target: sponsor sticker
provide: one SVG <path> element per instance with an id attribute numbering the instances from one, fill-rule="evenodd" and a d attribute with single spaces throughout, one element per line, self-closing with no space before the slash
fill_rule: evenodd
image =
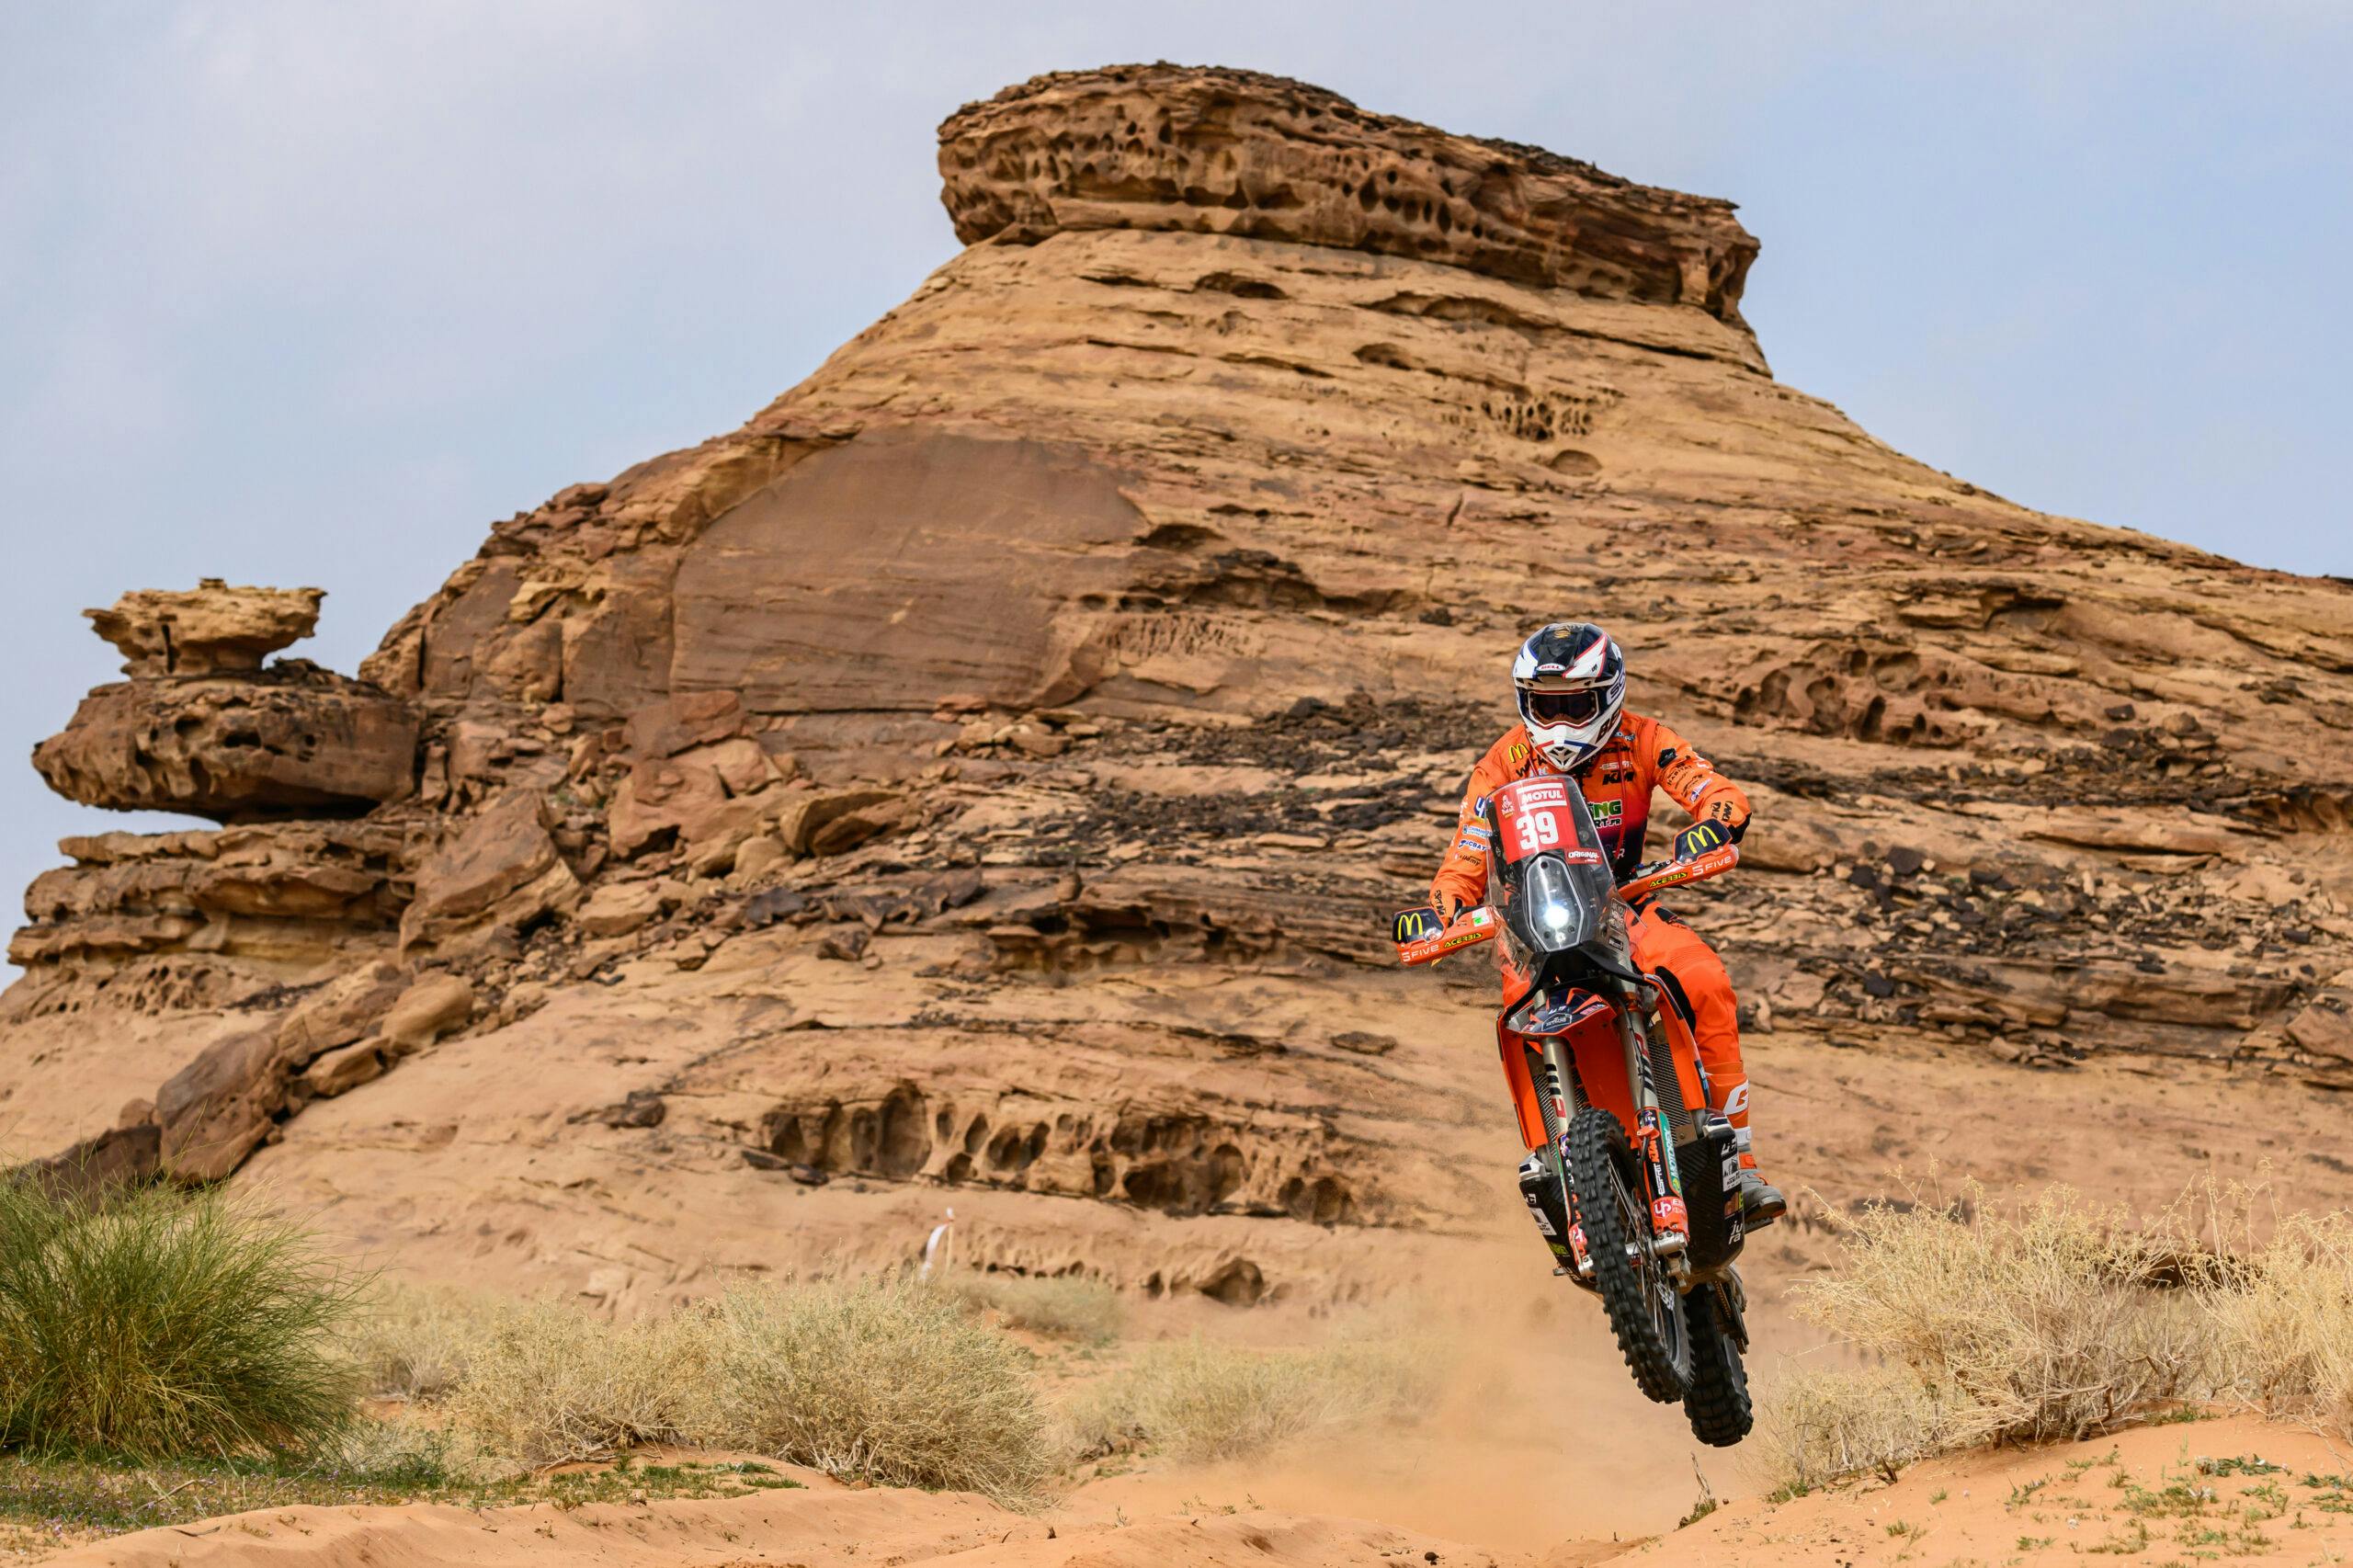
<path id="1" fill-rule="evenodd" d="M 1533 754 L 1529 744 L 1523 741 L 1515 741 L 1508 746 L 1506 754 L 1509 764 L 1515 767 L 1524 766 Z"/>
<path id="2" fill-rule="evenodd" d="M 1622 819 L 1623 804 L 1620 801 L 1610 800 L 1607 801 L 1588 801 L 1588 808 L 1597 826 L 1604 826 L 1619 823 Z"/>

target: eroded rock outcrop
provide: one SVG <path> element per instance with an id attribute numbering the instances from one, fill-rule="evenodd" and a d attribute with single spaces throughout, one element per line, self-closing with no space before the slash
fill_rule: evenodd
<path id="1" fill-rule="evenodd" d="M 961 241 L 1035 244 L 1055 234 L 1090 230 L 1176 231 L 1385 253 L 1603 298 L 1693 305 L 1736 324 L 1738 301 L 1758 244 L 1733 217 L 1733 204 L 1633 184 L 1534 146 L 1464 137 L 1361 108 L 1338 95 L 1279 76 L 1162 64 L 1044 74 L 961 110 L 939 128 L 942 192 Z"/>
<path id="2" fill-rule="evenodd" d="M 74 864 L 41 874 L 25 895 L 28 924 L 15 933 L 9 957 L 42 981 L 53 971 L 78 965 L 102 969 L 142 956 L 191 955 L 282 978 L 367 950 L 387 939 L 409 899 L 412 832 L 394 823 L 325 822 L 266 824 L 159 835 L 108 834 L 66 839 L 60 846 Z"/>
<path id="3" fill-rule="evenodd" d="M 325 590 L 315 588 L 285 589 L 228 585 L 223 579 L 207 578 L 194 591 L 137 590 L 124 594 L 108 608 L 84 611 L 98 634 L 125 655 L 124 674 L 131 676 L 193 676 L 260 670 L 267 656 L 313 634 Z"/>
<path id="4" fill-rule="evenodd" d="M 2353 591 L 2019 507 L 1904 458 L 1771 374 L 1734 308 L 1752 244 L 1723 204 L 1629 186 L 1574 162 L 1370 116 L 1315 89 L 1248 74 L 1144 67 L 1047 77 L 954 115 L 940 132 L 948 205 L 971 248 L 743 428 L 516 516 L 387 635 L 361 676 L 415 722 L 415 788 L 357 816 L 69 843 L 75 864 L 37 882 L 6 1010 L 0 1092 L 70 1104 L 62 1071 L 100 1013 L 184 1020 L 192 1047 L 148 1081 L 160 1164 L 187 1177 L 253 1165 L 429 1270 L 565 1278 L 610 1303 L 700 1289 L 720 1270 L 903 1256 L 951 1194 L 990 1263 L 1245 1300 L 1356 1292 L 1392 1257 L 1509 1218 L 1509 1156 L 1480 967 L 1393 974 L 1381 915 L 1418 896 L 1471 758 L 1509 719 L 1503 663 L 1529 623 L 1573 613 L 1608 623 L 1632 651 L 1635 708 L 1669 713 L 1759 801 L 1739 878 L 1677 903 L 1728 955 L 1788 1177 L 1845 1199 L 1904 1159 L 2026 1171 L 2066 1149 L 2119 1200 L 2169 1198 L 2150 1139 L 2247 1160 L 2335 1124 L 2302 1085 L 2353 1086 Z M 2026 1066 L 2094 1074 L 2099 1111 L 2033 1120 Z M 123 1085 L 56 1123 L 51 1149 L 109 1128 Z M 392 1004 L 429 982 L 431 1051 L 406 1050 Z M 2259 1108 L 2196 1125 L 2146 1085 Z M 2306 1193 L 2353 1196 L 2317 1153 L 2296 1167 Z"/>
<path id="5" fill-rule="evenodd" d="M 101 635 L 124 652 L 128 681 L 97 688 L 85 699 L 65 730 L 36 748 L 33 764 L 51 788 L 71 800 L 111 809 L 183 812 L 227 822 L 320 814 L 358 814 L 411 793 L 416 768 L 417 722 L 408 705 L 377 688 L 297 660 L 263 669 L 264 657 L 312 632 L 324 590 L 233 587 L 210 578 L 192 593 L 143 591 L 127 594 L 109 609 L 85 611 Z"/>
<path id="6" fill-rule="evenodd" d="M 157 1153 L 162 1172 L 187 1182 L 216 1180 L 233 1173 L 289 1113 L 313 1098 L 331 1097 L 381 1074 L 387 1062 L 423 1049 L 465 1021 L 474 1001 L 472 984 L 454 975 L 418 976 L 381 960 L 360 968 L 313 992 L 285 1015 L 214 1043 L 160 1087 L 149 1115 L 158 1132 Z"/>

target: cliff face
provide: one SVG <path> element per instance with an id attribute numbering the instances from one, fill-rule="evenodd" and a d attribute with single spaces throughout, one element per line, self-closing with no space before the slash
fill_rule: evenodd
<path id="1" fill-rule="evenodd" d="M 1485 973 L 1392 974 L 1380 919 L 1427 879 L 1469 760 L 1509 719 L 1505 661 L 1530 624 L 1573 614 L 1608 624 L 1630 648 L 1637 708 L 1671 716 L 1758 801 L 1741 874 L 1685 907 L 1730 959 L 1765 1089 L 1821 1083 L 1830 1102 L 1779 1109 L 1785 1170 L 1838 1193 L 1938 1146 L 1925 1122 L 1832 1087 L 1867 1061 L 1892 1084 L 2025 1104 L 2045 1090 L 2013 1066 L 2131 1065 L 2070 1148 L 2120 1151 L 2164 1119 L 2132 1097 L 2146 1076 L 2262 1099 L 2234 1151 L 2327 1119 L 2297 1088 L 2353 1085 L 2353 594 L 2131 534 L 2031 513 L 1904 458 L 1772 376 L 1735 308 L 1754 244 L 1724 203 L 1640 187 L 1540 151 L 1446 135 L 1278 78 L 1160 66 L 1045 76 L 949 119 L 939 162 L 964 253 L 742 429 L 510 518 L 347 680 L 301 669 L 142 676 L 100 690 L 40 763 L 75 799 L 212 814 L 221 831 L 75 840 L 29 898 L 0 1072 L 31 1153 L 121 1121 L 183 1176 L 257 1168 L 424 1266 L 560 1276 L 608 1298 L 691 1288 L 709 1272 L 831 1251 L 894 1257 L 944 1199 L 978 1217 L 986 1258 L 1247 1301 L 1268 1290 L 1356 1290 L 1390 1249 L 1489 1225 L 1510 1135 L 1485 1046 Z M 1988 1160 L 2023 1169 L 2043 1136 L 1994 1121 Z M 231 699 L 292 717 L 231 722 Z"/>

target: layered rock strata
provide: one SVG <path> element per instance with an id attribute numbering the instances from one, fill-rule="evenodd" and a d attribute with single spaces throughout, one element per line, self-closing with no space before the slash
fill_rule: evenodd
<path id="1" fill-rule="evenodd" d="M 1512 281 L 1638 302 L 1688 304 L 1736 324 L 1738 301 L 1758 244 L 1733 217 L 1733 203 L 1636 185 L 1586 164 L 1529 145 L 1465 137 L 1360 108 L 1338 95 L 1281 77 L 1163 64 L 1042 75 L 962 109 L 939 128 L 942 192 L 960 241 L 1036 244 L 1056 234 L 1093 230 L 1173 231 L 1360 250 L 1436 262 Z"/>

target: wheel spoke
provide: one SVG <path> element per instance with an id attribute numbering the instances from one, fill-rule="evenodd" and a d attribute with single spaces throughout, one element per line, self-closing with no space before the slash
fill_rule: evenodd
<path id="1" fill-rule="evenodd" d="M 1594 1264 L 1592 1284 L 1608 1315 L 1615 1336 L 1638 1385 L 1651 1399 L 1672 1403 L 1686 1397 L 1691 1374 L 1693 1346 L 1684 1324 L 1671 1273 L 1653 1248 L 1649 1207 L 1643 1197 L 1642 1174 L 1618 1119 L 1608 1111 L 1589 1107 L 1573 1119 L 1567 1138 L 1569 1183 L 1586 1220 L 1589 1253 Z"/>

